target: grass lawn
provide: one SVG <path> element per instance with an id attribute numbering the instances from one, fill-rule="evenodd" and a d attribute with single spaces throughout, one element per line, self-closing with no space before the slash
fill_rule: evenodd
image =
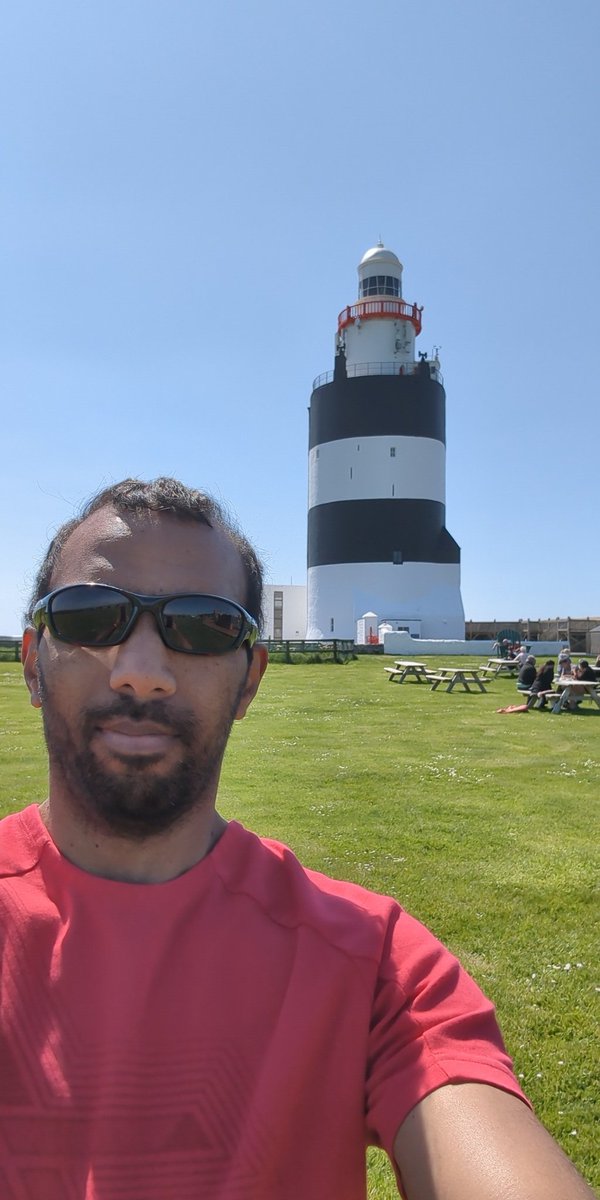
<path id="1" fill-rule="evenodd" d="M 250 715 L 234 729 L 223 772 L 220 807 L 223 814 L 290 845 L 306 865 L 393 895 L 450 946 L 494 1001 L 516 1069 L 538 1114 L 592 1185 L 600 1184 L 596 1131 L 600 1117 L 597 1084 L 597 1008 L 599 999 L 597 857 L 595 849 L 600 765 L 600 712 L 586 702 L 579 713 L 556 716 L 546 711 L 501 716 L 496 709 L 517 699 L 514 679 L 491 680 L 487 694 L 432 692 L 424 684 L 387 682 L 383 659 L 365 657 L 343 665 L 271 665 Z M 17 663 L 0 663 L 0 758 L 4 780 L 2 812 L 12 811 L 46 795 L 45 760 L 38 716 L 28 706 Z M 397 1195 L 390 1169 L 380 1152 L 369 1152 L 369 1197 L 388 1200 Z"/>

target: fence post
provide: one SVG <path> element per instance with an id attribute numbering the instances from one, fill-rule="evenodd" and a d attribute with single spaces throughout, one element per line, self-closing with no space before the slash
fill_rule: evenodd
<path id="1" fill-rule="evenodd" d="M 289 641 L 285 641 L 285 660 L 287 663 L 291 663 L 290 645 Z"/>
<path id="2" fill-rule="evenodd" d="M 333 639 L 333 661 L 337 663 L 338 662 L 339 662 L 337 650 L 337 639 Z"/>

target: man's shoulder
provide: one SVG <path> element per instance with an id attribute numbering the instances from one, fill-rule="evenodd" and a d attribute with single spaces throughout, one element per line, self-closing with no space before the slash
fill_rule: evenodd
<path id="1" fill-rule="evenodd" d="M 23 875 L 34 869 L 38 863 L 44 839 L 44 830 L 37 805 L 32 805 L 21 811 L 12 813 L 0 820 L 0 879 Z"/>
<path id="2" fill-rule="evenodd" d="M 288 846 L 278 841 L 251 833 L 236 822 L 230 824 L 230 854 L 222 856 L 217 868 L 222 881 L 229 891 L 247 895 L 270 919 L 290 928 L 304 926 L 318 935 L 353 953 L 378 954 L 390 923 L 401 910 L 392 898 L 368 890 L 357 884 L 334 878 L 304 865 Z"/>
<path id="3" fill-rule="evenodd" d="M 0 878 L 8 878 L 25 874 L 34 869 L 39 861 L 44 842 L 47 838 L 37 805 L 33 804 L 23 810 L 9 814 L 0 820 Z"/>

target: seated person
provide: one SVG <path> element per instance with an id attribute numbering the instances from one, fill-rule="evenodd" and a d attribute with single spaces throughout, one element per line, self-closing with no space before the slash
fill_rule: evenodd
<path id="1" fill-rule="evenodd" d="M 554 676 L 554 665 L 552 660 L 547 660 L 545 664 L 537 671 L 535 678 L 531 686 L 531 694 L 528 704 L 528 708 L 535 707 L 542 708 L 546 706 L 546 698 L 544 693 L 551 690 Z"/>
<path id="2" fill-rule="evenodd" d="M 581 659 L 574 672 L 574 676 L 579 679 L 590 682 L 595 682 L 596 678 L 595 672 L 586 659 Z"/>
<path id="3" fill-rule="evenodd" d="M 582 659 L 572 673 L 574 677 L 583 681 L 597 683 L 596 674 L 585 659 Z M 569 699 L 569 708 L 574 711 L 581 703 L 585 695 L 586 690 L 572 687 Z"/>
<path id="4" fill-rule="evenodd" d="M 523 691 L 527 691 L 531 688 L 536 676 L 536 659 L 532 654 L 526 656 L 524 663 L 522 665 L 517 678 L 517 689 Z"/>
<path id="5" fill-rule="evenodd" d="M 558 676 L 565 675 L 570 676 L 572 673 L 572 664 L 570 650 L 568 647 L 563 647 L 559 654 L 557 664 L 557 672 Z"/>

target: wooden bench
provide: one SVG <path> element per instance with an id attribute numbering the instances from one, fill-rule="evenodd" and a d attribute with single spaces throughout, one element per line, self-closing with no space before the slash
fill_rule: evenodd
<path id="1" fill-rule="evenodd" d="M 556 701 L 562 696 L 562 692 L 557 692 L 553 690 L 548 690 L 540 692 L 536 692 L 526 689 L 519 689 L 519 694 L 528 697 L 530 701 L 532 697 L 539 699 L 543 698 L 546 701 Z M 528 707 L 534 708 L 536 706 L 528 702 Z"/>
<path id="2" fill-rule="evenodd" d="M 384 671 L 388 674 L 390 683 L 394 679 L 398 679 L 399 683 L 403 683 L 409 675 L 414 677 L 419 684 L 428 679 L 428 673 L 424 664 L 412 662 L 397 660 L 394 667 L 384 667 Z"/>
<path id="3" fill-rule="evenodd" d="M 485 686 L 478 673 L 477 668 L 470 668 L 440 667 L 437 672 L 428 675 L 428 680 L 431 684 L 431 690 L 435 691 L 441 684 L 446 684 L 446 692 L 451 693 L 457 685 L 461 685 L 464 691 L 470 693 L 476 688 L 481 694 L 486 692 Z"/>

